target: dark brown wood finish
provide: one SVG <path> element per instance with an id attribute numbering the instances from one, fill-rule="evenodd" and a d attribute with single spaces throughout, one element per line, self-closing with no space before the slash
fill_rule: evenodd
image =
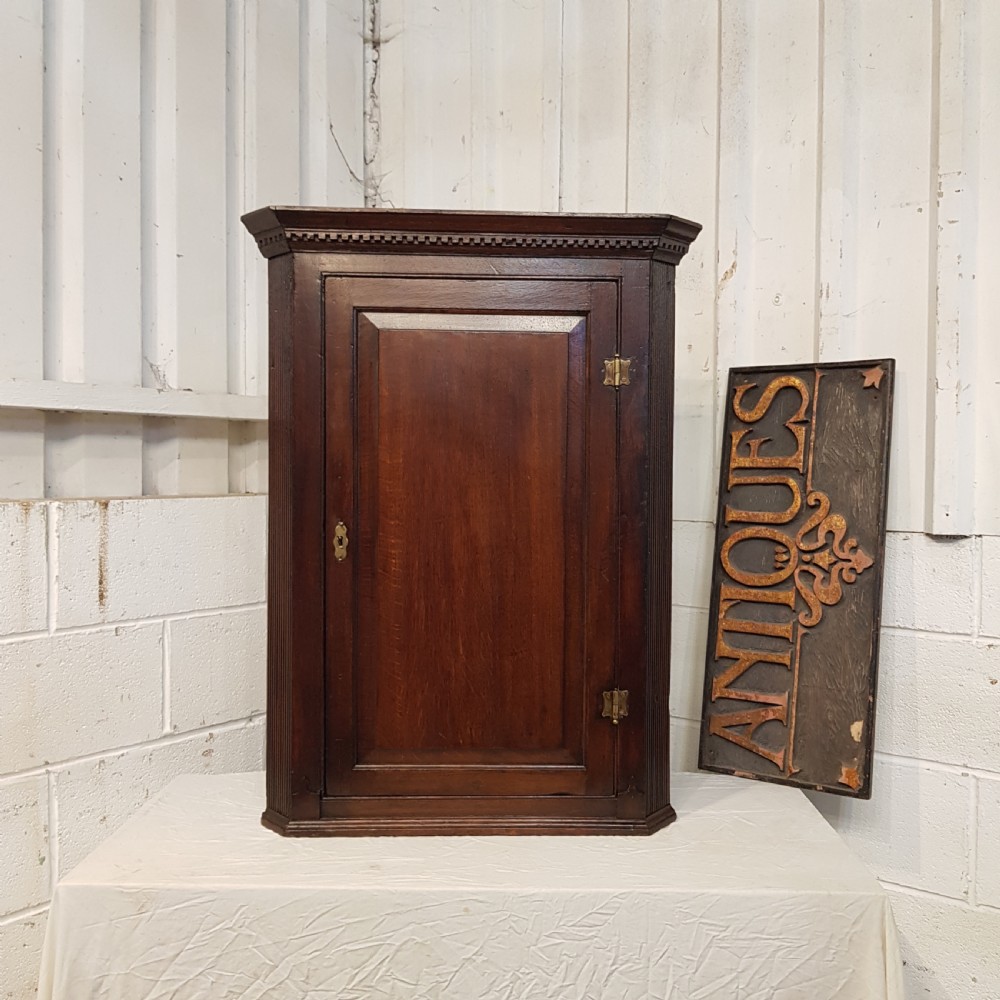
<path id="1" fill-rule="evenodd" d="M 701 768 L 863 798 L 870 798 L 894 361 L 885 359 L 860 362 L 731 370 L 727 395 L 700 756 Z"/>
<path id="2" fill-rule="evenodd" d="M 271 261 L 272 380 L 268 791 L 267 826 L 294 834 L 610 832 L 650 832 L 672 819 L 667 778 L 673 269 L 699 227 L 670 217 L 513 215 L 290 208 L 259 210 L 243 219 Z M 628 689 L 628 714 L 616 725 L 602 715 L 604 691 Z M 618 354 L 631 360 L 629 385 L 605 386 L 605 361 Z"/>

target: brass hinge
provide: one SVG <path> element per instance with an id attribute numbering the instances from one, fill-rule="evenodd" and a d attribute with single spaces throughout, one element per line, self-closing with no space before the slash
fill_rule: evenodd
<path id="1" fill-rule="evenodd" d="M 630 384 L 629 369 L 632 362 L 632 358 L 623 358 L 617 353 L 613 358 L 604 360 L 605 375 L 603 384 L 617 388 Z"/>
<path id="2" fill-rule="evenodd" d="M 603 702 L 602 717 L 609 717 L 613 725 L 618 725 L 620 719 L 628 716 L 628 691 L 617 689 L 603 692 Z"/>

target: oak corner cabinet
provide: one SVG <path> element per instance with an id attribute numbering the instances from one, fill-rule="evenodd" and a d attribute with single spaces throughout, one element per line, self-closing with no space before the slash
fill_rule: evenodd
<path id="1" fill-rule="evenodd" d="M 265 826 L 292 835 L 650 833 L 675 818 L 669 801 L 668 718 L 670 615 L 674 269 L 701 227 L 671 216 L 544 215 L 286 207 L 253 211 L 243 219 L 269 264 L 270 342 L 268 672 Z"/>

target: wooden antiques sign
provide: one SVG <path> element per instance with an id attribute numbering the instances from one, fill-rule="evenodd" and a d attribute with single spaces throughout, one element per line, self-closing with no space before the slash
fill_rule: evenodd
<path id="1" fill-rule="evenodd" d="M 856 363 L 731 370 L 727 390 L 700 752 L 701 768 L 864 798 L 870 797 L 872 752 L 894 361 L 886 359 Z"/>

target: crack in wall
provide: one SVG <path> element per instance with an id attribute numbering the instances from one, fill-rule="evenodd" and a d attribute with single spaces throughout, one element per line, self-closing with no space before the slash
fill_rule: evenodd
<path id="1" fill-rule="evenodd" d="M 395 206 L 382 194 L 381 187 L 385 174 L 379 172 L 381 128 L 380 87 L 379 74 L 381 49 L 384 39 L 381 32 L 380 0 L 364 0 L 364 20 L 363 39 L 364 45 L 363 150 L 364 172 L 364 203 L 366 207 Z"/>

